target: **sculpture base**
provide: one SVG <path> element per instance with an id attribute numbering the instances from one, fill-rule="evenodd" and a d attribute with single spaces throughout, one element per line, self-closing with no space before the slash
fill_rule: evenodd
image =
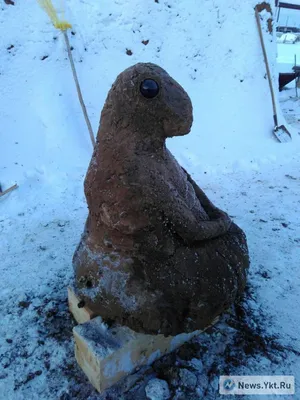
<path id="1" fill-rule="evenodd" d="M 79 325 L 73 328 L 73 333 L 75 341 L 75 356 L 79 365 L 95 388 L 100 393 L 120 381 L 121 379 L 135 371 L 136 368 L 146 365 L 151 365 L 155 360 L 172 351 L 202 332 L 199 330 L 189 333 L 183 333 L 175 336 L 153 335 L 144 334 L 135 332 L 127 327 L 116 325 L 109 328 L 102 320 L 100 316 L 95 316 L 90 310 L 83 307 L 78 309 L 79 300 L 70 286 L 68 292 L 69 309 Z M 210 326 L 214 325 L 218 319 L 217 317 Z"/>

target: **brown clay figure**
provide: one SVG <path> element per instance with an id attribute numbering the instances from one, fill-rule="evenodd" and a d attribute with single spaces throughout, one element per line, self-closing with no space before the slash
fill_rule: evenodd
<path id="1" fill-rule="evenodd" d="M 245 233 L 232 222 L 227 214 L 214 206 L 185 170 L 178 163 L 166 147 L 165 138 L 188 134 L 192 124 L 192 104 L 185 90 L 161 68 L 153 64 L 139 63 L 127 69 L 118 76 L 109 93 L 103 109 L 95 149 L 89 166 L 84 185 L 89 211 L 85 229 L 73 259 L 76 292 L 85 305 L 106 320 L 129 326 L 133 331 L 174 335 L 206 327 L 213 319 L 232 304 L 244 290 L 249 259 Z"/>

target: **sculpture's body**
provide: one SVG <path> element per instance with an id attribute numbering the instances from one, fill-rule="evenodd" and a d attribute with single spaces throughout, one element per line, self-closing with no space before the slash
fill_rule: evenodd
<path id="1" fill-rule="evenodd" d="M 107 320 L 116 321 L 138 331 L 149 333 L 177 334 L 203 328 L 232 303 L 244 288 L 249 259 L 245 235 L 230 219 L 226 214 L 214 206 L 186 172 L 179 165 L 165 146 L 165 138 L 188 133 L 192 123 L 192 106 L 188 95 L 164 70 L 152 64 L 137 64 L 119 75 L 109 94 L 102 112 L 96 147 L 85 179 L 85 192 L 89 208 L 89 214 L 83 236 L 74 256 L 73 262 L 76 278 L 76 290 L 87 306 Z"/>

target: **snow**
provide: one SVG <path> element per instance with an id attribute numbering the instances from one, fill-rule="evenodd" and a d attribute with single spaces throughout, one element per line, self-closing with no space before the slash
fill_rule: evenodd
<path id="1" fill-rule="evenodd" d="M 170 398 L 169 388 L 167 382 L 159 379 L 154 379 L 150 380 L 145 389 L 147 399 L 154 400 L 166 400 Z"/>
<path id="2" fill-rule="evenodd" d="M 280 43 L 292 43 L 292 44 L 296 42 L 298 36 L 294 34 L 290 33 L 286 33 L 282 35 L 276 40 Z"/>
<path id="3" fill-rule="evenodd" d="M 277 67 L 278 71 L 283 73 L 286 72 L 293 72 L 292 68 L 294 67 L 295 63 L 295 57 L 296 59 L 296 65 L 300 65 L 300 43 L 298 42 L 294 44 L 286 44 L 278 43 L 277 62 Z"/>
<path id="4" fill-rule="evenodd" d="M 73 25 L 74 35 L 69 35 L 87 109 L 95 132 L 106 95 L 117 74 L 130 65 L 140 61 L 151 61 L 159 64 L 184 86 L 193 102 L 195 120 L 192 131 L 187 137 L 171 139 L 167 144 L 180 163 L 187 169 L 216 204 L 227 211 L 246 232 L 252 261 L 246 297 L 241 306 L 225 315 L 215 328 L 193 340 L 184 350 L 177 350 L 172 356 L 163 358 L 164 368 L 158 362 L 126 392 L 122 392 L 123 385 L 108 392 L 111 399 L 145 398 L 145 386 L 149 377 L 165 378 L 175 399 L 190 395 L 212 399 L 217 399 L 218 376 L 222 373 L 253 375 L 291 374 L 300 380 L 300 315 L 299 284 L 300 226 L 299 205 L 300 171 L 299 142 L 300 100 L 295 98 L 295 90 L 292 84 L 279 95 L 283 110 L 279 123 L 287 121 L 293 133 L 293 142 L 280 145 L 272 136 L 272 112 L 270 95 L 253 12 L 255 1 L 242 2 L 215 0 L 204 0 L 200 8 L 196 0 L 147 2 L 118 0 L 102 1 L 82 0 L 77 2 L 66 1 L 66 17 Z M 73 276 L 71 260 L 84 226 L 87 210 L 83 190 L 83 181 L 91 155 L 92 148 L 76 94 L 62 36 L 56 32 L 34 0 L 28 0 L 25 5 L 16 0 L 14 7 L 1 2 L 0 27 L 1 142 L 0 181 L 3 190 L 17 182 L 20 188 L 0 198 L 0 272 L 0 399 L 14 400 L 31 399 L 104 399 L 109 397 L 97 395 L 75 363 L 71 331 L 74 323 L 67 309 L 67 287 Z M 193 393 L 179 383 L 179 369 L 190 369 L 197 378 L 197 385 Z M 273 73 L 275 78 L 276 39 L 265 34 Z M 126 49 L 131 49 L 132 56 L 126 55 Z M 285 45 L 294 51 L 296 45 Z"/>

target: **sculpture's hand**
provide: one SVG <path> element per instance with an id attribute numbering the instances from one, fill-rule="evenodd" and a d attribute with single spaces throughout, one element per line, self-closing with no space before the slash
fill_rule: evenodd
<path id="1" fill-rule="evenodd" d="M 212 220 L 218 219 L 227 220 L 231 223 L 231 220 L 228 214 L 220 209 L 214 206 L 214 209 L 209 210 L 209 212 L 208 213 L 204 206 L 205 211 L 206 211 L 209 215 Z"/>
<path id="2" fill-rule="evenodd" d="M 193 188 L 198 199 L 206 212 L 210 218 L 214 220 L 218 219 L 227 220 L 231 223 L 230 218 L 227 213 L 221 210 L 212 203 L 208 198 L 201 188 L 195 182 L 184 168 L 182 168 L 185 173 L 186 173 L 188 181 L 190 182 L 193 187 Z"/>
<path id="3" fill-rule="evenodd" d="M 224 212 L 213 205 L 202 190 L 197 185 L 187 173 L 189 182 L 191 183 L 195 191 L 197 197 L 210 218 L 209 222 L 200 220 L 195 216 L 186 203 L 178 194 L 176 190 L 172 190 L 169 185 L 164 185 L 165 181 L 158 177 L 156 178 L 161 180 L 154 185 L 160 188 L 159 194 L 160 192 L 159 198 L 164 199 L 161 203 L 161 207 L 167 224 L 171 225 L 173 230 L 189 244 L 199 241 L 212 239 L 225 234 L 229 229 L 232 223 L 230 217 Z"/>
<path id="4" fill-rule="evenodd" d="M 164 201 L 161 202 L 161 207 L 166 224 L 170 225 L 175 232 L 184 240 L 191 245 L 195 242 L 215 238 L 225 234 L 230 227 L 231 221 L 227 214 L 226 214 L 221 211 L 216 214 L 216 218 L 209 221 L 203 221 L 196 218 L 196 217 L 181 197 L 171 192 L 169 188 L 164 191 L 161 185 L 162 189 L 160 193 Z"/>
<path id="5" fill-rule="evenodd" d="M 193 242 L 210 239 L 223 235 L 228 231 L 230 227 L 232 222 L 230 218 L 226 215 L 210 221 L 204 221 L 200 222 L 198 229 L 198 233 L 194 236 L 193 241 Z"/>

